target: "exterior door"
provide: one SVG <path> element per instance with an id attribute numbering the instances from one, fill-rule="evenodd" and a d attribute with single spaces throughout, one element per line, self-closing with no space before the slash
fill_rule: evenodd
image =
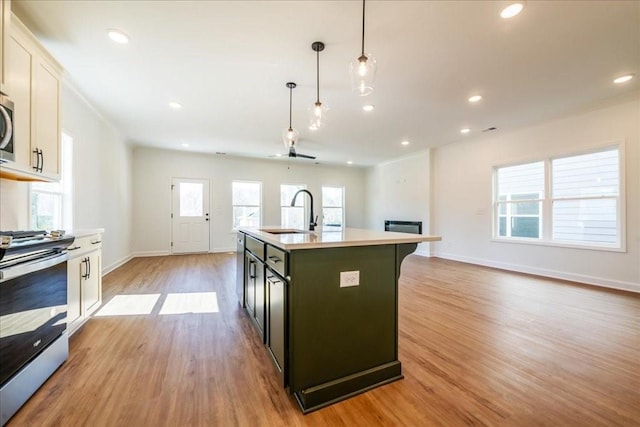
<path id="1" fill-rule="evenodd" d="M 187 253 L 208 252 L 210 243 L 209 210 L 209 181 L 204 179 L 194 179 L 172 178 L 172 254 Z"/>

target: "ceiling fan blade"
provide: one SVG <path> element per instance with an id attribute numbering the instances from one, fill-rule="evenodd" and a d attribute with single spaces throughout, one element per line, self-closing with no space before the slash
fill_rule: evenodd
<path id="1" fill-rule="evenodd" d="M 296 154 L 295 157 L 297 157 L 309 159 L 317 159 L 315 158 L 317 157 L 308 155 L 300 154 Z"/>

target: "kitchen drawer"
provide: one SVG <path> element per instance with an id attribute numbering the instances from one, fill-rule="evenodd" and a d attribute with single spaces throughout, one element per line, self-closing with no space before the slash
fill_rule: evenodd
<path id="1" fill-rule="evenodd" d="M 70 259 L 74 258 L 87 253 L 94 250 L 101 249 L 101 245 L 102 241 L 100 234 L 89 235 L 80 237 L 76 237 L 72 244 L 68 248 L 68 255 Z"/>
<path id="2" fill-rule="evenodd" d="M 279 274 L 283 277 L 286 277 L 287 273 L 286 252 L 271 245 L 267 245 L 266 253 L 267 257 L 266 262 L 269 268 L 270 268 Z"/>
<path id="3" fill-rule="evenodd" d="M 265 247 L 264 249 L 265 244 L 261 241 L 254 238 L 246 234 L 245 243 L 245 248 L 255 255 L 256 257 L 262 261 L 264 261 L 265 255 Z"/>

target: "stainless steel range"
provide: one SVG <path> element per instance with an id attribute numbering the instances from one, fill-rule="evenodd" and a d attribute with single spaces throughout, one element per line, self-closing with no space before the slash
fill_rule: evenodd
<path id="1" fill-rule="evenodd" d="M 66 331 L 67 301 L 67 248 L 75 238 L 60 232 L 30 231 L 0 232 L 0 424 L 4 425 L 31 396 L 68 357 L 68 337 Z"/>

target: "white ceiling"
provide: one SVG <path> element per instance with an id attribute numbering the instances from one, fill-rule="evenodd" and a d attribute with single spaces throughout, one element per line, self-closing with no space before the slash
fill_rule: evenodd
<path id="1" fill-rule="evenodd" d="M 377 57 L 378 69 L 375 91 L 365 98 L 351 92 L 347 63 L 359 55 L 361 36 L 361 1 L 45 1 L 13 0 L 12 8 L 64 67 L 71 82 L 133 144 L 183 150 L 179 144 L 188 142 L 190 151 L 261 157 L 285 152 L 281 133 L 288 124 L 288 80 L 299 84 L 293 93 L 293 124 L 302 134 L 298 152 L 315 155 L 321 163 L 346 163 L 365 166 L 477 135 L 484 129 L 495 126 L 499 132 L 563 115 L 640 88 L 640 1 L 528 1 L 523 13 L 508 21 L 498 16 L 506 1 L 367 1 L 365 50 Z M 331 107 L 327 126 L 314 132 L 308 129 L 307 108 L 315 101 L 316 59 L 311 43 L 322 40 L 327 47 L 320 55 L 320 99 Z M 117 45 L 106 37 L 107 28 L 122 28 L 132 38 L 129 45 Z M 636 78 L 625 85 L 613 85 L 612 79 L 625 73 L 636 73 Z M 484 96 L 479 104 L 470 104 L 466 99 L 475 93 Z M 184 108 L 173 111 L 167 103 L 178 100 Z M 360 107 L 373 103 L 377 109 L 367 114 Z M 466 137 L 458 131 L 465 126 L 472 130 Z M 405 139 L 412 143 L 407 147 L 399 145 Z"/>

